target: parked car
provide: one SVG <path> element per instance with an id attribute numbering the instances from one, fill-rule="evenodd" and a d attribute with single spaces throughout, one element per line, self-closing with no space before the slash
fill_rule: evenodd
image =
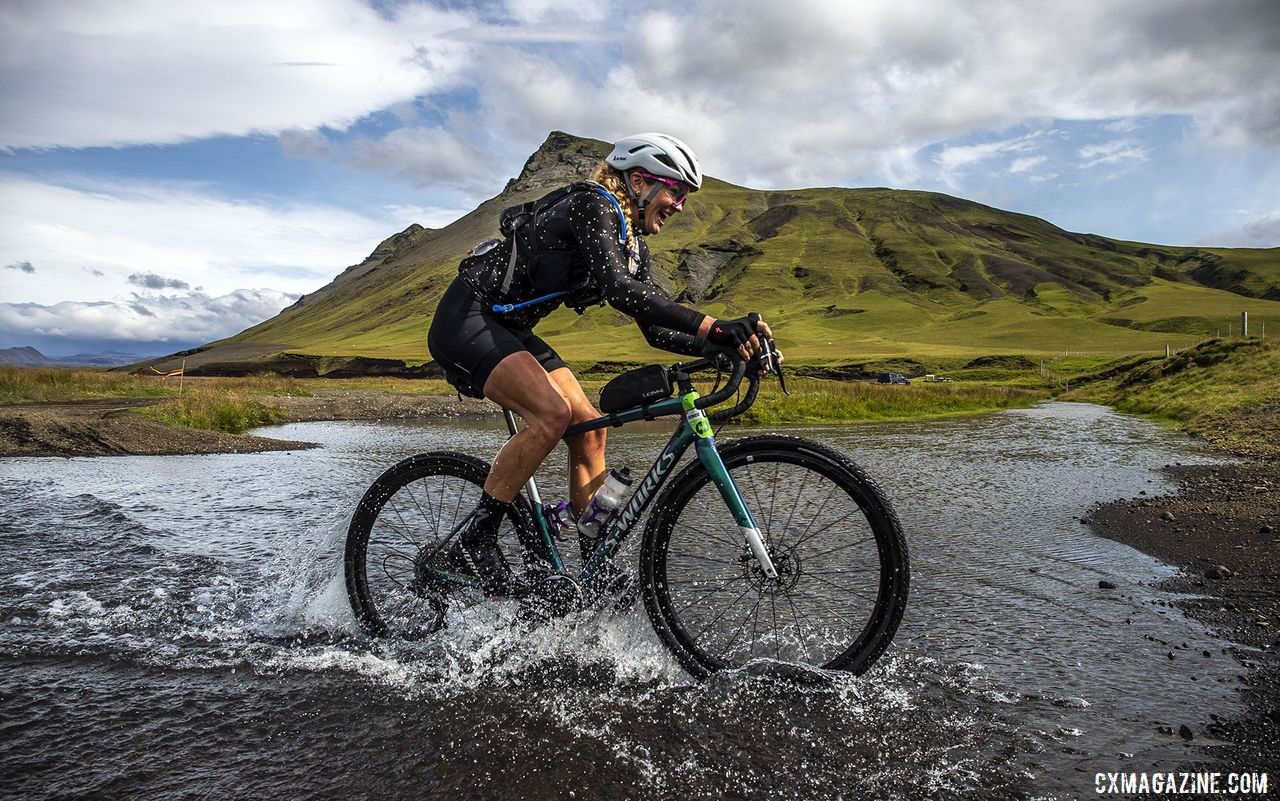
<path id="1" fill-rule="evenodd" d="M 878 382 L 884 384 L 899 384 L 908 385 L 912 382 L 902 374 L 889 372 L 890 373 L 882 373 L 878 374 Z"/>

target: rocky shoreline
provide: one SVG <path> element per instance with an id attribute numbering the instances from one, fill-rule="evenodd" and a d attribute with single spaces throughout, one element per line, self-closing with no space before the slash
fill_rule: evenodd
<path id="1" fill-rule="evenodd" d="M 1217 716 L 1205 732 L 1181 731 L 1182 737 L 1210 736 L 1229 745 L 1212 747 L 1232 770 L 1263 770 L 1275 777 L 1280 770 L 1280 462 L 1270 459 L 1227 464 L 1165 467 L 1165 472 L 1179 484 L 1176 494 L 1116 501 L 1099 506 L 1085 519 L 1097 535 L 1132 546 L 1183 570 L 1160 587 L 1183 597 L 1175 603 L 1185 614 L 1205 624 L 1235 645 L 1227 650 L 1241 664 L 1240 687 L 1244 713 L 1232 718 Z M 1170 659 L 1181 655 L 1171 649 Z"/>
<path id="2" fill-rule="evenodd" d="M 115 399 L 99 401 L 23 404 L 0 406 L 0 456 L 50 456 L 54 457 L 239 453 L 296 449 L 314 447 L 313 443 L 273 439 L 250 435 L 170 427 L 131 413 L 132 409 L 158 401 L 154 399 Z M 284 410 L 287 422 L 346 420 L 432 419 L 497 415 L 496 406 L 469 398 L 405 393 L 328 391 L 309 397 L 271 397 L 270 404 Z"/>

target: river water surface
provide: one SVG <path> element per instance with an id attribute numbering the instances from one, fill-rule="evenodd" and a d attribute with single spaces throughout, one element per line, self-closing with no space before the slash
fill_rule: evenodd
<path id="1" fill-rule="evenodd" d="M 1047 403 L 1031 409 L 951 421 L 791 429 L 848 451 L 882 485 L 896 506 L 911 549 L 913 577 L 907 613 L 890 652 L 865 676 L 819 675 L 803 682 L 758 675 L 721 675 L 699 685 L 688 677 L 654 637 L 643 611 L 596 613 L 517 635 L 504 604 L 423 644 L 369 641 L 358 634 L 345 597 L 340 553 L 351 510 L 368 484 L 393 462 L 417 452 L 448 448 L 490 457 L 504 437 L 494 424 L 299 423 L 255 432 L 324 444 L 307 451 L 212 456 L 0 460 L 0 795 L 27 798 L 665 798 L 1092 797 L 1096 771 L 1171 770 L 1206 759 L 1204 734 L 1189 744 L 1175 734 L 1182 724 L 1202 733 L 1212 714 L 1235 710 L 1237 674 L 1218 641 L 1169 606 L 1171 597 L 1151 587 L 1172 569 L 1127 547 L 1093 537 L 1079 519 L 1097 501 L 1168 490 L 1156 467 L 1208 461 L 1188 440 L 1142 421 L 1091 405 Z M 650 424 L 610 432 L 611 462 L 643 470 L 666 438 L 666 427 Z M 564 484 L 547 468 L 544 495 Z"/>

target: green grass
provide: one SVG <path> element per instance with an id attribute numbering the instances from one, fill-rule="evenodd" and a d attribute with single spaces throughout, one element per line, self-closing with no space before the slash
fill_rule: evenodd
<path id="1" fill-rule="evenodd" d="M 1199 434 L 1221 444 L 1236 445 L 1241 452 L 1269 452 L 1276 444 L 1276 411 L 1259 415 L 1259 410 L 1280 407 L 1280 343 L 1269 340 L 1235 338 L 1210 341 L 1167 358 L 1135 358 L 1119 360 L 1096 371 L 1092 376 L 1078 376 L 1073 388 L 1063 399 L 1102 403 L 1122 412 L 1142 415 Z"/>
<path id="2" fill-rule="evenodd" d="M 299 381 L 269 373 L 243 378 L 184 378 L 126 374 L 99 370 L 19 367 L 0 365 L 0 403 L 67 402 L 102 399 L 128 399 L 166 397 L 193 392 L 230 392 L 247 395 L 279 395 L 310 396 L 311 392 Z"/>
<path id="3" fill-rule="evenodd" d="M 255 399 L 242 397 L 238 394 L 219 388 L 205 388 L 153 405 L 133 410 L 136 414 L 166 425 L 187 428 L 220 431 L 239 434 L 251 428 L 282 422 L 285 418 L 284 411 Z"/>
<path id="4" fill-rule="evenodd" d="M 1203 416 L 1219 416 L 1261 403 L 1280 402 L 1280 343 L 1255 339 L 1238 340 L 1213 340 L 1198 347 L 1175 354 L 1168 360 L 1162 358 L 1122 360 L 1115 365 L 1118 374 L 1094 380 L 1081 377 L 1082 385 L 1068 394 L 1071 399 L 1107 403 L 1118 410 L 1184 424 Z"/>
<path id="5" fill-rule="evenodd" d="M 386 392 L 390 393 L 436 395 L 446 396 L 455 394 L 456 390 L 443 379 L 411 379 L 381 376 L 342 379 L 314 378 L 296 380 L 297 384 L 309 392 L 322 394 L 327 391 L 372 392 Z"/>
<path id="6" fill-rule="evenodd" d="M 141 398 L 170 395 L 170 387 L 159 379 L 99 371 L 56 368 L 35 368 L 0 365 L 0 403 L 53 402 L 116 398 Z"/>
<path id="7" fill-rule="evenodd" d="M 793 378 L 787 381 L 791 396 L 783 396 L 775 381 L 767 380 L 754 406 L 739 419 L 745 422 L 762 425 L 796 423 L 842 423 L 931 418 L 977 414 L 1011 408 L 1024 408 L 1049 396 L 1049 391 L 1009 387 L 914 383 L 908 386 L 860 382 L 845 382 L 816 379 Z"/>

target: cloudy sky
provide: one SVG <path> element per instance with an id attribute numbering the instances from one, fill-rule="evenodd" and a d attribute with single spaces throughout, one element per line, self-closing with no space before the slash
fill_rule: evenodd
<path id="1" fill-rule="evenodd" d="M 1275 247 L 1280 243 L 1280 8 L 1276 0 L 951 0 L 824 0 L 613 3 L 558 0 L 464 3 L 297 0 L 203 3 L 68 0 L 0 4 L 0 347 L 30 344 L 56 355 L 103 348 L 158 354 L 230 334 L 268 317 L 363 257 L 382 239 L 414 222 L 440 227 L 497 192 L 552 129 L 608 140 L 642 130 L 666 130 L 688 141 L 714 176 L 753 187 L 880 186 L 936 190 L 1045 218 L 1066 229 L 1154 243 Z"/>

